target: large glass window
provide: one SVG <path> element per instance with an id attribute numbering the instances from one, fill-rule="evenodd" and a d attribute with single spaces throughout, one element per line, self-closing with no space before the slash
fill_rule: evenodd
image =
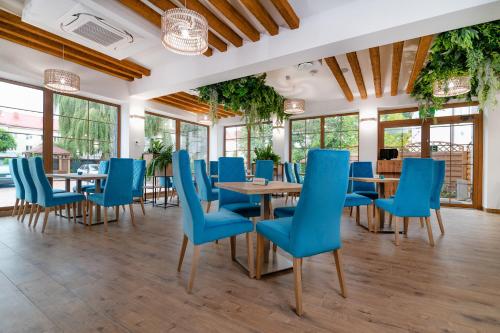
<path id="1" fill-rule="evenodd" d="M 190 157 L 191 165 L 192 169 L 194 169 L 194 160 L 204 159 L 206 162 L 208 158 L 208 127 L 206 126 L 180 121 L 180 149 L 184 149 L 188 151 Z"/>
<path id="2" fill-rule="evenodd" d="M 322 148 L 350 150 L 350 160 L 358 161 L 359 131 L 358 121 L 359 119 L 357 112 L 356 114 L 351 114 L 327 116 L 323 116 L 315 118 L 301 119 L 292 119 L 290 125 L 290 151 L 291 161 L 301 163 L 304 169 L 307 160 L 307 154 L 310 148 Z"/>
<path id="3" fill-rule="evenodd" d="M 0 207 L 4 207 L 13 205 L 15 198 L 15 190 L 8 164 L 11 158 L 22 157 L 42 154 L 43 130 L 43 90 L 0 81 Z"/>
<path id="4" fill-rule="evenodd" d="M 263 124 L 257 127 L 250 132 L 250 160 L 254 162 L 255 156 L 254 148 L 264 148 L 270 145 L 272 146 L 273 132 L 273 127 L 271 123 L 266 123 L 268 124 Z"/>
<path id="5" fill-rule="evenodd" d="M 244 158 L 246 167 L 250 168 L 251 164 L 255 158 L 254 148 L 262 148 L 272 144 L 273 131 L 273 127 L 271 123 L 265 123 L 258 126 L 249 131 L 246 126 L 242 125 L 225 127 L 224 146 L 224 156 L 233 157 L 240 157 Z"/>
<path id="6" fill-rule="evenodd" d="M 162 142 L 165 146 L 173 146 L 175 151 L 176 145 L 176 120 L 174 119 L 164 117 L 147 113 L 145 115 L 145 147 L 146 151 L 149 148 L 151 140 L 158 140 Z"/>
<path id="7" fill-rule="evenodd" d="M 84 99 L 64 95 L 54 94 L 53 136 L 54 140 L 53 146 L 54 172 L 75 172 L 84 165 L 89 164 L 96 164 L 101 160 L 105 160 L 118 155 L 117 133 L 118 127 L 118 114 L 119 110 L 117 106 L 95 102 Z"/>

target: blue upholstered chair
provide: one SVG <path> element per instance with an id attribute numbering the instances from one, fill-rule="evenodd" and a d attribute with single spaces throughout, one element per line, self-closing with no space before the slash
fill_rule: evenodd
<path id="1" fill-rule="evenodd" d="M 302 315 L 302 289 L 301 282 L 302 258 L 332 251 L 335 257 L 338 276 L 342 295 L 346 297 L 340 251 L 342 246 L 340 231 L 340 224 L 348 183 L 349 159 L 349 152 L 315 149 L 308 152 L 308 163 L 300 200 L 298 204 L 293 217 L 283 218 L 259 222 L 256 227 L 258 235 L 257 242 L 257 278 L 260 278 L 264 253 L 264 243 L 266 238 L 290 254 L 293 258 L 293 265 L 295 280 L 296 310 L 298 315 Z"/>
<path id="2" fill-rule="evenodd" d="M 434 160 L 433 167 L 433 177 L 431 197 L 430 204 L 430 209 L 434 209 L 441 233 L 443 234 L 445 233 L 441 215 L 440 210 L 440 203 L 441 193 L 443 185 L 445 178 L 445 161 L 439 160 Z"/>
<path id="3" fill-rule="evenodd" d="M 36 190 L 38 208 L 34 224 L 34 228 L 36 228 L 38 217 L 41 212 L 42 208 L 44 208 L 44 220 L 42 228 L 42 233 L 44 233 L 47 223 L 49 214 L 51 209 L 56 209 L 60 206 L 72 204 L 73 206 L 73 214 L 76 223 L 76 203 L 82 202 L 83 204 L 84 215 L 83 213 L 84 223 L 86 222 L 86 212 L 85 197 L 83 194 L 71 192 L 64 192 L 54 193 L 54 192 L 48 180 L 44 171 L 43 162 L 40 157 L 29 158 L 29 167 Z"/>
<path id="4" fill-rule="evenodd" d="M 105 160 L 107 161 L 100 161 L 99 163 L 98 170 L 98 174 L 108 174 L 109 168 L 109 161 Z M 95 193 L 96 189 L 96 185 L 94 184 L 85 184 L 87 185 L 82 185 L 81 191 L 85 193 Z M 106 180 L 101 180 L 100 186 L 102 190 L 103 187 L 104 188 Z M 72 191 L 76 191 L 76 187 L 74 187 Z"/>
<path id="5" fill-rule="evenodd" d="M 21 219 L 22 223 L 27 213 L 28 208 L 30 208 L 30 214 L 29 225 L 31 225 L 37 203 L 37 188 L 36 188 L 32 173 L 31 174 L 29 163 L 27 158 L 18 158 L 17 161 L 19 177 L 23 186 L 25 194 L 25 200 Z M 65 191 L 57 189 L 53 190 L 51 187 L 52 193 L 60 193 Z M 68 219 L 70 215 L 69 210 L 69 206 L 66 206 Z"/>
<path id="6" fill-rule="evenodd" d="M 351 181 L 351 192 L 361 195 L 366 196 L 374 200 L 378 198 L 378 193 L 376 190 L 374 183 Z M 372 162 L 352 162 L 350 166 L 350 177 L 358 177 L 373 178 L 373 173 Z"/>
<path id="7" fill-rule="evenodd" d="M 235 243 L 237 235 L 245 233 L 246 235 L 248 258 L 248 265 L 250 269 L 250 276 L 253 276 L 253 266 L 254 268 L 252 239 L 253 223 L 239 215 L 227 210 L 223 209 L 218 212 L 204 214 L 200 201 L 196 193 L 192 179 L 189 156 L 186 150 L 181 150 L 173 153 L 173 160 L 172 164 L 175 184 L 179 197 L 183 214 L 182 215 L 184 234 L 178 265 L 178 271 L 181 270 L 183 260 L 188 240 L 194 245 L 193 257 L 191 267 L 191 271 L 187 291 L 191 292 L 195 276 L 198 261 L 200 253 L 201 245 L 207 243 L 220 239 L 230 237 L 231 241 L 231 255 L 234 260 L 235 256 Z M 225 172 L 225 162 L 219 164 Z"/>
<path id="8" fill-rule="evenodd" d="M 146 169 L 146 160 L 133 160 L 133 176 L 132 195 L 134 199 L 138 197 L 142 210 L 144 216 L 145 214 L 145 210 L 143 198 L 144 190 L 144 180 Z"/>
<path id="9" fill-rule="evenodd" d="M 293 168 L 295 177 L 297 183 L 302 184 L 303 182 L 302 176 L 301 173 L 301 168 L 300 163 L 297 162 L 293 164 Z"/>
<path id="10" fill-rule="evenodd" d="M 232 191 L 221 189 L 219 189 L 219 211 L 224 210 L 230 211 L 241 215 L 248 218 L 251 217 L 256 217 L 260 216 L 260 207 L 261 206 L 251 201 L 251 196 Z M 246 177 L 243 158 L 239 157 L 219 157 L 219 182 L 246 182 Z"/>
<path id="11" fill-rule="evenodd" d="M 211 177 L 218 175 L 218 161 L 210 161 L 209 164 L 209 172 L 212 188 L 215 188 L 215 183 L 218 182 L 218 178 L 216 177 Z"/>
<path id="12" fill-rule="evenodd" d="M 293 167 L 293 163 L 289 162 L 285 162 L 284 164 L 284 168 L 285 178 L 286 182 L 292 183 L 296 183 L 297 181 L 295 177 L 294 169 Z M 292 196 L 291 202 L 292 200 L 292 203 L 295 196 L 296 195 L 287 193 L 285 199 L 285 204 L 286 204 L 290 195 Z"/>
<path id="13" fill-rule="evenodd" d="M 16 213 L 17 209 L 17 219 L 19 220 L 21 211 L 21 207 L 24 207 L 25 195 L 25 191 L 21 181 L 18 169 L 18 165 L 17 158 L 13 158 L 9 160 L 9 168 L 10 174 L 14 183 L 16 192 L 16 198 L 14 207 L 12 213 L 13 217 Z"/>
<path id="14" fill-rule="evenodd" d="M 213 189 L 210 179 L 208 177 L 206 170 L 206 165 L 205 160 L 195 160 L 194 163 L 195 174 L 195 178 L 198 189 L 198 194 L 199 198 L 207 203 L 206 212 L 208 213 L 210 210 L 212 200 L 213 201 L 218 200 L 219 194 L 219 189 Z"/>
<path id="15" fill-rule="evenodd" d="M 133 159 L 127 158 L 111 158 L 110 160 L 108 176 L 103 193 L 93 193 L 88 196 L 90 213 L 89 216 L 89 220 L 92 221 L 92 206 L 95 202 L 96 205 L 104 207 L 104 220 L 105 230 L 108 231 L 107 227 L 108 217 L 106 208 L 115 207 L 116 218 L 119 219 L 119 206 L 128 204 L 132 223 L 135 227 L 135 222 L 133 210 L 133 195 L 132 191 L 133 183 Z"/>
<path id="16" fill-rule="evenodd" d="M 405 158 L 403 162 L 400 180 L 394 197 L 387 199 L 379 199 L 375 200 L 376 207 L 385 211 L 394 216 L 395 243 L 399 246 L 399 219 L 403 218 L 405 235 L 407 235 L 408 225 L 409 219 L 413 217 L 421 218 L 425 218 L 430 245 L 434 247 L 434 243 L 430 221 L 430 202 L 433 179 L 433 160 L 426 158 Z M 375 229 L 377 229 L 377 223 L 375 223 Z M 377 222 L 379 215 L 377 213 Z"/>
<path id="17" fill-rule="evenodd" d="M 274 162 L 271 160 L 256 160 L 255 165 L 255 175 L 254 173 L 255 178 L 263 178 L 267 180 L 268 181 L 272 181 L 274 176 Z M 261 195 L 252 195 L 251 197 L 251 201 L 255 203 L 259 203 L 261 199 Z"/>

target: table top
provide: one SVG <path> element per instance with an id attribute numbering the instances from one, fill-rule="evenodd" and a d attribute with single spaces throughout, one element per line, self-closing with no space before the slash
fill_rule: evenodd
<path id="1" fill-rule="evenodd" d="M 108 175 L 106 174 L 84 174 L 80 175 L 76 173 L 69 173 L 67 174 L 47 174 L 47 177 L 50 178 L 70 179 L 77 180 L 95 180 L 106 179 Z"/>
<path id="2" fill-rule="evenodd" d="M 391 178 L 367 177 L 349 177 L 350 180 L 358 182 L 380 183 L 392 183 L 399 182 L 400 179 L 398 178 Z"/>
<path id="3" fill-rule="evenodd" d="M 251 178 L 256 177 L 252 174 L 247 174 L 246 176 L 247 178 Z M 217 178 L 220 176 L 216 175 L 212 175 L 209 177 L 213 178 Z"/>
<path id="4" fill-rule="evenodd" d="M 244 194 L 252 195 L 253 194 L 262 194 L 285 193 L 293 193 L 300 192 L 302 188 L 302 184 L 284 182 L 280 181 L 272 181 L 265 185 L 257 185 L 250 182 L 219 182 L 215 183 L 216 187 Z"/>

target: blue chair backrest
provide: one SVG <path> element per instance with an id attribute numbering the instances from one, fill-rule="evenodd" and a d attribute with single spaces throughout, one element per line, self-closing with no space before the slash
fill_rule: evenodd
<path id="1" fill-rule="evenodd" d="M 372 162 L 352 162 L 350 166 L 350 170 L 349 175 L 352 177 L 358 177 L 373 178 L 373 173 Z M 376 191 L 375 184 L 366 182 L 358 182 L 354 181 L 351 185 L 351 192 L 360 191 Z"/>
<path id="2" fill-rule="evenodd" d="M 198 189 L 198 194 L 201 199 L 207 201 L 211 200 L 211 192 L 212 190 L 211 183 L 206 172 L 206 164 L 205 160 L 194 160 L 195 178 Z"/>
<path id="3" fill-rule="evenodd" d="M 33 179 L 37 194 L 37 203 L 44 207 L 48 207 L 52 206 L 53 196 L 53 191 L 49 181 L 46 176 L 43 165 L 43 161 L 41 157 L 33 157 L 35 158 L 30 158 L 28 162 L 31 175 Z"/>
<path id="4" fill-rule="evenodd" d="M 302 184 L 303 182 L 303 180 L 301 174 L 301 170 L 300 163 L 297 163 L 297 162 L 293 164 L 295 178 L 297 182 L 297 183 Z"/>
<path id="5" fill-rule="evenodd" d="M 287 182 L 292 183 L 296 183 L 296 178 L 295 180 L 294 172 L 292 168 L 292 163 L 286 162 L 285 162 L 284 166 L 285 178 Z"/>
<path id="6" fill-rule="evenodd" d="M 336 249 L 341 247 L 340 222 L 348 185 L 349 151 L 315 149 L 308 152 L 306 171 L 307 177 L 304 178 L 300 199 L 298 203 L 293 217 L 290 238 L 290 246 L 295 257 L 304 257 Z"/>
<path id="7" fill-rule="evenodd" d="M 145 174 L 146 168 L 146 161 L 144 160 L 134 160 L 133 163 L 133 191 L 143 193 L 144 181 Z"/>
<path id="8" fill-rule="evenodd" d="M 196 245 L 203 231 L 205 222 L 203 210 L 195 189 L 192 179 L 189 156 L 186 150 L 175 151 L 173 155 L 172 163 L 175 186 L 179 197 L 180 203 L 183 213 L 183 224 L 184 232 L 189 239 Z"/>
<path id="9" fill-rule="evenodd" d="M 133 199 L 132 196 L 133 174 L 133 159 L 129 158 L 111 158 L 109 164 L 109 171 L 105 187 L 103 192 L 104 198 L 103 197 L 104 203 L 108 206 L 113 206 L 131 203 Z"/>
<path id="10" fill-rule="evenodd" d="M 272 181 L 273 180 L 274 172 L 274 162 L 271 160 L 257 160 L 256 162 L 255 173 L 255 177 L 258 178 L 264 178 L 268 180 L 268 181 Z"/>
<path id="11" fill-rule="evenodd" d="M 218 174 L 219 178 L 219 182 L 245 182 L 246 180 L 244 162 L 243 158 L 239 157 L 219 157 L 219 170 Z M 247 195 L 223 189 L 219 189 L 219 208 L 227 204 L 238 203 L 249 203 L 251 198 Z"/>
<path id="12" fill-rule="evenodd" d="M 18 165 L 17 158 L 13 158 L 9 160 L 9 170 L 16 189 L 16 198 L 19 199 L 24 200 L 25 198 L 25 192 L 24 187 L 20 178 L 18 167 Z"/>
<path id="13" fill-rule="evenodd" d="M 403 162 L 400 180 L 395 195 L 394 200 L 395 210 L 394 215 L 402 217 L 422 217 L 430 215 L 430 202 L 433 177 L 433 160 L 429 158 L 404 158 Z"/>
<path id="14" fill-rule="evenodd" d="M 23 186 L 25 191 L 25 200 L 31 203 L 37 203 L 37 191 L 30 170 L 29 164 L 27 158 L 19 158 L 17 159 L 19 175 Z"/>
<path id="15" fill-rule="evenodd" d="M 98 170 L 98 174 L 108 174 L 109 170 L 109 161 L 107 160 L 105 161 L 100 161 L 99 163 Z M 101 188 L 103 188 L 105 186 L 106 180 L 102 180 L 101 183 Z"/>
<path id="16" fill-rule="evenodd" d="M 209 174 L 210 176 L 214 176 L 218 175 L 218 161 L 210 161 L 209 166 Z M 214 178 L 210 177 L 212 187 L 213 187 L 215 182 L 216 182 L 216 178 Z"/>
<path id="17" fill-rule="evenodd" d="M 440 209 L 440 201 L 442 188 L 445 178 L 445 161 L 441 160 L 434 160 L 433 167 L 433 175 L 432 188 L 430 204 L 430 209 Z"/>

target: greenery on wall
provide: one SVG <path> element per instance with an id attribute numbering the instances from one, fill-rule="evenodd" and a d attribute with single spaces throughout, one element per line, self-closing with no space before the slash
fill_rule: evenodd
<path id="1" fill-rule="evenodd" d="M 253 127 L 261 123 L 268 122 L 274 117 L 281 122 L 285 117 L 283 105 L 284 99 L 275 89 L 265 84 L 266 73 L 258 76 L 249 76 L 205 86 L 198 89 L 200 100 L 210 105 L 210 116 L 214 124 L 216 120 L 215 115 L 218 104 L 223 105 L 225 109 L 229 109 L 243 112 L 243 119 L 248 127 Z"/>
<path id="2" fill-rule="evenodd" d="M 463 98 L 469 101 L 474 97 L 478 97 L 481 109 L 490 108 L 497 103 L 495 95 L 500 89 L 500 57 L 499 53 L 500 37 L 500 20 L 495 21 L 445 32 L 437 35 L 432 45 L 427 63 L 420 73 L 416 80 L 412 95 L 419 102 L 420 118 L 434 117 L 435 111 L 451 98 L 439 98 L 433 96 L 433 83 L 438 80 L 445 80 L 452 77 L 467 75 L 471 77 L 471 92 L 460 96 L 456 96 L 452 98 Z"/>
<path id="3" fill-rule="evenodd" d="M 2 129 L 0 129 L 0 152 L 7 152 L 5 151 L 16 149 L 17 145 L 15 139 L 13 135 Z"/>
<path id="4" fill-rule="evenodd" d="M 279 164 L 280 160 L 280 156 L 275 153 L 274 152 L 271 145 L 267 145 L 267 146 L 259 148 L 260 147 L 256 147 L 254 150 L 255 155 L 254 162 L 258 160 L 272 160 L 275 164 Z"/>

